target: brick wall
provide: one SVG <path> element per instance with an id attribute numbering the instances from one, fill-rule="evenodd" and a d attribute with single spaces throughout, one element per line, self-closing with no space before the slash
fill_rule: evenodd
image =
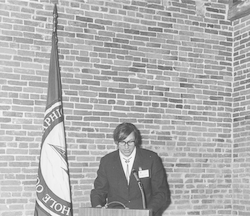
<path id="1" fill-rule="evenodd" d="M 247 65 L 248 51 L 244 48 L 247 44 L 247 28 L 249 24 L 244 18 L 232 24 L 226 19 L 227 9 L 227 2 L 220 1 L 140 0 L 102 0 L 58 0 L 58 35 L 68 153 L 74 210 L 76 216 L 80 206 L 90 206 L 89 195 L 99 162 L 101 156 L 115 149 L 112 139 L 112 133 L 115 126 L 121 122 L 128 121 L 136 124 L 143 134 L 143 147 L 157 151 L 164 162 L 171 190 L 172 204 L 164 214 L 177 216 L 192 215 L 230 215 L 238 213 L 249 214 L 247 186 L 249 182 L 249 154 L 247 154 L 247 130 L 248 88 Z M 35 186 L 41 138 L 41 129 L 46 100 L 48 68 L 51 47 L 52 17 L 53 5 L 50 0 L 1 0 L 0 5 L 0 159 L 0 216 L 26 216 L 33 215 L 35 196 Z M 235 50 L 233 45 L 235 31 Z M 234 77 L 233 66 L 236 68 Z"/>
<path id="2" fill-rule="evenodd" d="M 234 97 L 233 106 L 234 108 L 233 117 L 234 142 L 233 151 L 233 207 L 235 215 L 250 215 L 250 144 L 250 117 L 250 90 L 249 92 L 250 84 L 249 86 L 250 80 L 250 47 L 249 38 L 250 40 L 249 32 L 250 28 L 249 23 L 250 16 L 245 16 L 247 17 L 241 19 L 234 22 L 234 70 L 234 78 L 233 99 Z"/>

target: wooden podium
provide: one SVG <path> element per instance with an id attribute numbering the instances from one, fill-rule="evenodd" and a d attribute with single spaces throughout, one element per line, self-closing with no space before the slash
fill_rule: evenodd
<path id="1" fill-rule="evenodd" d="M 152 216 L 152 211 L 147 209 L 120 209 L 102 208 L 83 207 L 79 208 L 79 215 L 77 216 Z"/>

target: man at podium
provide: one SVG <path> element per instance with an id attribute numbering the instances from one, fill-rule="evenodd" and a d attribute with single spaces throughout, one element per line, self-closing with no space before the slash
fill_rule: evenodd
<path id="1" fill-rule="evenodd" d="M 160 216 L 170 203 L 170 193 L 167 181 L 166 173 L 160 158 L 155 152 L 141 148 L 141 137 L 140 132 L 135 125 L 128 123 L 122 123 L 117 126 L 113 133 L 113 137 L 114 141 L 117 146 L 117 150 L 108 154 L 101 158 L 99 168 L 97 172 L 97 176 L 94 182 L 94 189 L 91 190 L 90 198 L 92 207 L 128 208 L 131 209 L 151 209 L 153 213 L 153 216 Z"/>

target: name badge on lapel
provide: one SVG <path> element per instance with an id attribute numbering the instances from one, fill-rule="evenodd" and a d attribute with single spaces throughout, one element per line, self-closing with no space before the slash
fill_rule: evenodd
<path id="1" fill-rule="evenodd" d="M 145 178 L 149 177 L 149 170 L 139 170 L 138 173 L 139 178 Z"/>

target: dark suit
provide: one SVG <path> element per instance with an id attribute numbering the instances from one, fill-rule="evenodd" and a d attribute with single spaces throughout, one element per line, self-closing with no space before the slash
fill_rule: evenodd
<path id="1" fill-rule="evenodd" d="M 119 155 L 119 151 L 117 150 L 108 154 L 101 159 L 99 168 L 97 172 L 97 177 L 94 183 L 94 188 L 91 192 L 91 203 L 94 208 L 98 205 L 104 206 L 107 203 L 114 201 L 118 201 L 122 203 L 127 207 L 131 209 L 142 209 L 142 198 L 141 193 L 135 178 L 132 173 L 130 176 L 130 181 L 128 186 L 127 183 L 126 178 L 124 173 Z M 165 171 L 161 161 L 157 154 L 151 151 L 141 148 L 137 148 L 134 163 L 132 169 L 139 170 L 139 166 L 143 170 L 149 170 L 149 177 L 145 177 L 140 179 L 143 185 L 145 193 L 147 209 L 152 209 L 155 216 L 161 215 L 161 210 L 166 209 L 170 202 L 170 196 Z"/>

